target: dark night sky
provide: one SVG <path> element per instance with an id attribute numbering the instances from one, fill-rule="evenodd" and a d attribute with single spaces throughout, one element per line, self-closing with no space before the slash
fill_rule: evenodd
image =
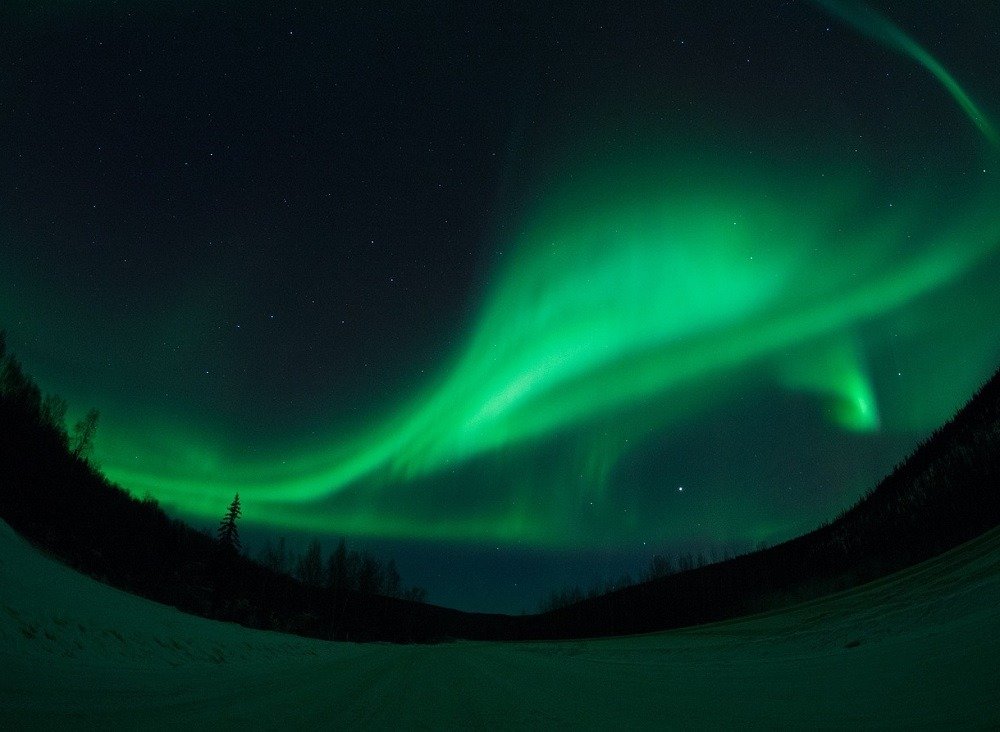
<path id="1" fill-rule="evenodd" d="M 433 602 L 478 610 L 531 610 L 547 589 L 640 570 L 653 552 L 741 548 L 802 533 L 846 508 L 957 408 L 1000 363 L 1000 219 L 996 132 L 1000 7 L 977 2 L 908 5 L 766 1 L 658 3 L 632 6 L 440 3 L 432 11 L 329 3 L 260 11 L 225 3 L 8 3 L 0 13 L 0 184 L 0 326 L 41 386 L 102 415 L 95 460 L 112 479 L 205 527 L 218 518 L 237 489 L 244 497 L 246 536 L 337 539 L 395 554 L 405 580 L 426 586 Z"/>

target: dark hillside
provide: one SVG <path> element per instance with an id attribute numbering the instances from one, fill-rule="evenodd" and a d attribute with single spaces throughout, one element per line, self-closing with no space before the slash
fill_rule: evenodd
<path id="1" fill-rule="evenodd" d="M 260 564 L 166 514 L 153 500 L 138 500 L 110 482 L 87 460 L 78 434 L 69 435 L 62 424 L 66 405 L 55 397 L 44 397 L 13 356 L 5 354 L 0 336 L 0 516 L 25 537 L 78 570 L 123 589 L 204 616 L 328 639 L 426 641 L 454 638 L 495 639 L 564 638 L 647 632 L 713 621 L 754 613 L 852 587 L 920 562 L 968 541 L 1000 523 L 1000 375 L 995 375 L 954 418 L 929 437 L 905 462 L 842 516 L 812 532 L 772 548 L 612 592 L 540 615 L 520 617 L 472 614 L 343 587 L 310 585 Z"/>
<path id="2" fill-rule="evenodd" d="M 326 639 L 425 641 L 457 636 L 506 636 L 512 634 L 505 616 L 470 615 L 409 600 L 329 586 L 311 586 L 220 546 L 216 539 L 168 516 L 154 500 L 139 500 L 109 481 L 87 459 L 75 431 L 71 436 L 63 426 L 66 404 L 56 397 L 44 396 L 13 355 L 5 354 L 3 335 L 0 331 L 0 516 L 24 537 L 77 570 L 122 589 L 198 615 L 237 622 L 250 627 L 291 632 Z"/>
<path id="3" fill-rule="evenodd" d="M 658 579 L 559 609 L 532 619 L 531 637 L 576 637 L 638 633 L 709 622 L 762 611 L 862 584 L 918 563 L 957 546 L 1000 524 L 1000 372 L 992 377 L 954 418 L 937 430 L 883 481 L 840 517 L 814 531 L 774 547 L 724 562 Z"/>

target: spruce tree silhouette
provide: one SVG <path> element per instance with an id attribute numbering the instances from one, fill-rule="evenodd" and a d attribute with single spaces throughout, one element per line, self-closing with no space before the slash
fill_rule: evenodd
<path id="1" fill-rule="evenodd" d="M 238 529 L 236 522 L 241 514 L 240 498 L 237 492 L 218 528 L 218 539 L 220 544 L 224 547 L 229 548 L 238 553 L 242 550 Z"/>
<path id="2" fill-rule="evenodd" d="M 99 414 L 98 410 L 92 408 L 86 413 L 84 417 L 75 424 L 73 428 L 73 433 L 70 439 L 70 443 L 72 447 L 72 454 L 76 457 L 86 460 L 93 448 L 93 442 L 99 418 Z"/>
<path id="3" fill-rule="evenodd" d="M 310 541 L 310 543 L 304 555 L 300 557 L 296 564 L 295 574 L 298 579 L 305 584 L 317 587 L 322 586 L 324 581 L 323 572 L 322 550 L 321 543 L 317 540 Z"/>

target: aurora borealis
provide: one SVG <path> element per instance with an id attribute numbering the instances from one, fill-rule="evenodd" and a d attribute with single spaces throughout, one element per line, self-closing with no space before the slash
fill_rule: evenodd
<path id="1" fill-rule="evenodd" d="M 519 610 L 563 578 L 573 584 L 640 567 L 653 552 L 753 546 L 806 531 L 850 505 L 948 416 L 1000 365 L 1000 159 L 996 143 L 1000 9 L 971 1 L 919 7 L 820 2 L 664 3 L 627 13 L 592 7 L 571 10 L 297 11 L 260 16 L 245 9 L 12 7 L 4 31 L 3 128 L 14 142 L 0 212 L 0 325 L 41 386 L 102 413 L 95 459 L 110 478 L 196 522 L 216 520 L 236 490 L 256 531 L 354 539 L 394 548 L 406 578 L 429 587 L 433 601 L 477 609 Z"/>

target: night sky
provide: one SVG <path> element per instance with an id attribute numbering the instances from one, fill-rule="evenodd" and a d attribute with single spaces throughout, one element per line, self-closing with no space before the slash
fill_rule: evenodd
<path id="1" fill-rule="evenodd" d="M 474 610 L 531 611 L 548 589 L 641 570 L 654 552 L 743 549 L 804 533 L 849 506 L 948 416 L 1000 365 L 1000 160 L 992 118 L 1000 111 L 1000 4 L 975 1 L 909 3 L 659 1 L 625 9 L 608 3 L 417 4 L 324 3 L 255 11 L 246 3 L 7 2 L 0 15 L 0 328 L 41 386 L 70 400 L 70 421 L 92 406 L 102 413 L 93 459 L 112 480 L 202 527 L 212 527 L 239 490 L 251 545 L 282 533 L 299 544 L 317 536 L 331 550 L 337 537 L 396 558 L 405 581 L 427 587 L 430 601 Z"/>

